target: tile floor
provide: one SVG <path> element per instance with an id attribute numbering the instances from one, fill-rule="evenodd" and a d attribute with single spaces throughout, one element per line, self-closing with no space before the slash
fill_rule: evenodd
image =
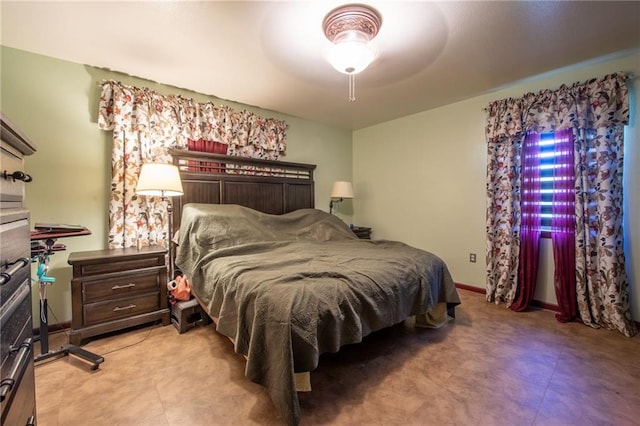
<path id="1" fill-rule="evenodd" d="M 519 313 L 485 302 L 483 295 L 459 290 L 463 303 L 457 310 L 457 318 L 438 330 L 414 329 L 410 321 L 374 334 L 360 344 L 347 347 L 337 354 L 323 355 L 320 366 L 312 376 L 313 393 L 300 393 L 302 425 L 640 425 L 640 336 L 629 339 L 616 332 L 592 329 L 580 324 L 561 324 L 555 321 L 553 312 L 541 310 Z M 36 368 L 38 426 L 110 425 L 190 426 L 207 425 L 283 425 L 264 389 L 244 378 L 244 358 L 234 353 L 230 342 L 215 332 L 213 326 L 198 326 L 181 335 L 171 326 L 151 326 L 93 340 L 83 347 L 104 356 L 105 361 L 97 371 L 91 371 L 86 363 L 72 356 L 41 362 Z M 51 336 L 50 347 L 55 348 L 67 342 L 64 333 Z"/>

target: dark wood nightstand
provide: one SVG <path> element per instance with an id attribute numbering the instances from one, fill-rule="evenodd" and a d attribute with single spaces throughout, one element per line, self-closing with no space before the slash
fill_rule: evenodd
<path id="1" fill-rule="evenodd" d="M 358 238 L 363 239 L 371 239 L 371 234 L 372 228 L 368 227 L 352 226 L 351 228 Z"/>
<path id="2" fill-rule="evenodd" d="M 167 288 L 167 270 L 165 262 L 166 249 L 159 247 L 145 247 L 139 250 L 134 248 L 88 251 L 71 253 L 68 258 L 68 263 L 73 266 L 73 278 L 71 283 L 72 301 L 72 320 L 70 336 L 70 343 L 78 345 L 86 338 L 159 320 L 165 325 L 170 324 L 170 311 L 168 307 Z"/>

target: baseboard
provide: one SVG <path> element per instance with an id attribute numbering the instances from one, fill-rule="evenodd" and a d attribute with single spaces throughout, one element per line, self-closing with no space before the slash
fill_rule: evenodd
<path id="1" fill-rule="evenodd" d="M 560 310 L 559 306 L 555 304 L 552 304 L 536 300 L 532 300 L 530 304 L 531 306 L 552 311 L 559 312 Z M 482 294 L 486 294 L 486 289 L 468 285 L 460 283 L 455 283 L 456 287 L 461 289 L 470 291 Z"/>
<path id="2" fill-rule="evenodd" d="M 559 306 L 555 304 L 551 304 L 535 300 L 531 301 L 531 306 L 553 311 L 560 312 Z M 473 292 L 482 294 L 486 294 L 486 289 L 468 285 L 460 283 L 455 283 L 456 288 L 457 288 Z M 635 321 L 636 326 L 640 331 L 640 321 Z"/>
<path id="3" fill-rule="evenodd" d="M 56 324 L 49 324 L 48 327 L 48 333 L 52 333 L 64 330 L 69 329 L 71 325 L 71 321 L 67 321 L 69 322 L 65 322 Z M 37 328 L 33 328 L 33 335 L 35 336 L 39 336 L 40 332 L 40 328 L 39 327 Z"/>
<path id="4" fill-rule="evenodd" d="M 486 289 L 484 288 L 477 287 L 464 284 L 460 283 L 455 283 L 456 288 L 457 288 L 477 293 L 482 294 L 486 294 Z"/>
<path id="5" fill-rule="evenodd" d="M 551 304 L 543 302 L 537 300 L 533 300 L 530 304 L 532 306 L 540 308 L 557 312 L 561 312 L 559 306 L 555 304 Z"/>

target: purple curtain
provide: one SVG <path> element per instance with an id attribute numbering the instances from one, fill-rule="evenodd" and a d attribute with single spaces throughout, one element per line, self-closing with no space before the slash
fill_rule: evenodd
<path id="1" fill-rule="evenodd" d="M 522 150 L 521 216 L 520 231 L 520 251 L 518 275 L 518 286 L 515 299 L 509 308 L 515 311 L 522 311 L 527 308 L 534 295 L 537 276 L 541 219 L 540 195 L 540 168 L 539 145 L 540 135 L 535 132 L 528 132 L 525 138 Z"/>
<path id="2" fill-rule="evenodd" d="M 561 322 L 568 322 L 574 320 L 577 316 L 576 279 L 575 232 L 576 225 L 575 210 L 576 193 L 575 188 L 574 152 L 573 133 L 572 128 L 555 132 L 556 164 L 554 168 L 554 189 L 552 209 L 553 213 L 551 234 L 552 238 L 555 268 L 554 277 L 554 285 L 558 304 L 560 311 L 555 317 Z"/>

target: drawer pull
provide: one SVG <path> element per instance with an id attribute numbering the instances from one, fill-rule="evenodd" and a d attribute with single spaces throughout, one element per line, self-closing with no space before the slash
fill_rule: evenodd
<path id="1" fill-rule="evenodd" d="M 112 310 L 115 312 L 132 309 L 136 307 L 136 305 L 134 304 L 130 304 L 130 305 L 122 307 L 116 307 Z"/>
<path id="2" fill-rule="evenodd" d="M 20 258 L 10 263 L 7 262 L 5 265 L 8 269 L 0 274 L 0 285 L 3 285 L 11 280 L 12 275 L 13 275 L 18 271 L 29 264 L 30 260 L 26 258 Z"/>
<path id="3" fill-rule="evenodd" d="M 130 284 L 122 285 L 116 285 L 112 287 L 112 290 L 117 290 L 122 289 L 135 287 L 137 285 L 134 283 L 128 283 Z"/>
<path id="4" fill-rule="evenodd" d="M 9 180 L 10 179 L 14 181 L 18 180 L 22 181 L 26 183 L 30 182 L 33 180 L 31 176 L 21 171 L 15 171 L 11 174 L 5 170 L 2 174 L 2 176 L 5 180 Z"/>
<path id="5" fill-rule="evenodd" d="M 18 354 L 11 367 L 8 376 L 0 381 L 0 402 L 3 402 L 12 390 L 18 377 L 23 369 L 24 364 L 29 361 L 31 355 L 32 339 L 28 337 L 19 347 Z"/>

